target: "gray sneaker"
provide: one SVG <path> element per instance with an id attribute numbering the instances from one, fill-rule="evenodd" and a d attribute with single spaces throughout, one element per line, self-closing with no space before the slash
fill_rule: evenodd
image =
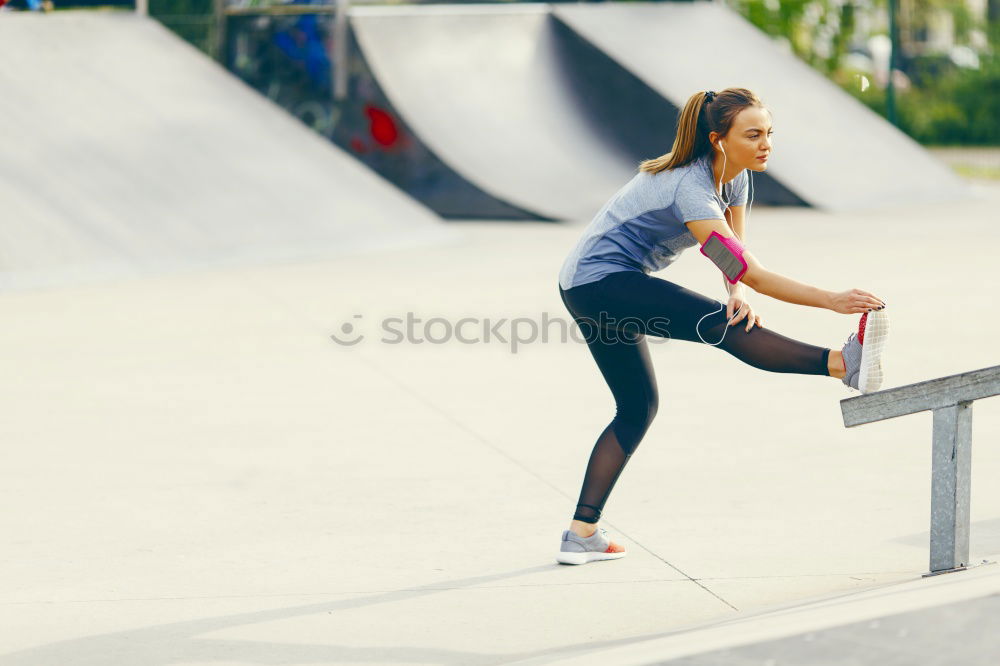
<path id="1" fill-rule="evenodd" d="M 557 562 L 564 564 L 584 564 L 592 561 L 616 559 L 626 556 L 626 550 L 622 546 L 611 542 L 605 529 L 599 527 L 590 537 L 584 538 L 577 535 L 570 530 L 565 530 L 562 534 L 560 550 L 556 557 Z"/>
<path id="2" fill-rule="evenodd" d="M 846 373 L 842 380 L 843 383 L 851 388 L 858 389 L 859 387 L 858 381 L 859 377 L 862 353 L 862 344 L 858 340 L 857 333 L 852 332 L 849 336 L 846 343 L 842 347 L 843 360 L 846 368 Z"/>
<path id="3" fill-rule="evenodd" d="M 884 376 L 884 350 L 888 339 L 889 329 L 888 315 L 884 309 L 862 314 L 857 333 L 851 333 L 842 349 L 846 373 L 842 380 L 844 384 L 863 393 L 877 391 L 881 386 Z"/>

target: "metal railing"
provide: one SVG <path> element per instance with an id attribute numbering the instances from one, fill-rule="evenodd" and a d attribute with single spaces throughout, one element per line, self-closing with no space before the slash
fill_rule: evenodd
<path id="1" fill-rule="evenodd" d="M 976 400 L 1000 394 L 1000 365 L 962 373 L 841 400 L 842 417 L 846 428 L 929 410 L 933 411 L 932 446 L 932 484 L 930 542 L 930 571 L 925 577 L 969 568 L 972 403 Z"/>

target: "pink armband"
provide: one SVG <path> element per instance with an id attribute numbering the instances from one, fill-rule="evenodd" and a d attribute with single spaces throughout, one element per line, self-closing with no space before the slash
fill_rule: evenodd
<path id="1" fill-rule="evenodd" d="M 744 246 L 736 237 L 728 238 L 724 237 L 716 231 L 712 231 L 709 237 L 701 248 L 701 252 L 720 268 L 729 282 L 735 284 L 748 271 L 748 265 L 743 256 Z"/>

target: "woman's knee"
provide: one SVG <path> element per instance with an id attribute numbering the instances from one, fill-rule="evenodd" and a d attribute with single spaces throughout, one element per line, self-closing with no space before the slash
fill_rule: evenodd
<path id="1" fill-rule="evenodd" d="M 619 405 L 615 421 L 619 442 L 626 454 L 631 455 L 636 449 L 655 418 L 658 408 L 658 393 L 654 390 L 649 392 L 641 399 L 635 399 L 624 405 Z"/>
<path id="2" fill-rule="evenodd" d="M 645 403 L 646 411 L 646 419 L 645 419 L 647 427 L 649 426 L 655 417 L 659 406 L 659 400 L 658 393 L 654 386 L 652 391 L 647 395 L 647 399 Z"/>

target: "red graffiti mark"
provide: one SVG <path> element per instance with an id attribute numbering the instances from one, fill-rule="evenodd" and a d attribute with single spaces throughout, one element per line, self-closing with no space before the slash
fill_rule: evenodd
<path id="1" fill-rule="evenodd" d="M 388 147 L 396 143 L 399 137 L 399 132 L 396 124 L 392 117 L 386 112 L 373 106 L 367 105 L 364 111 L 370 122 L 370 132 L 374 140 L 381 145 Z"/>
<path id="2" fill-rule="evenodd" d="M 366 146 L 364 144 L 359 138 L 355 137 L 349 141 L 350 148 L 357 153 L 363 153 L 367 152 Z"/>

